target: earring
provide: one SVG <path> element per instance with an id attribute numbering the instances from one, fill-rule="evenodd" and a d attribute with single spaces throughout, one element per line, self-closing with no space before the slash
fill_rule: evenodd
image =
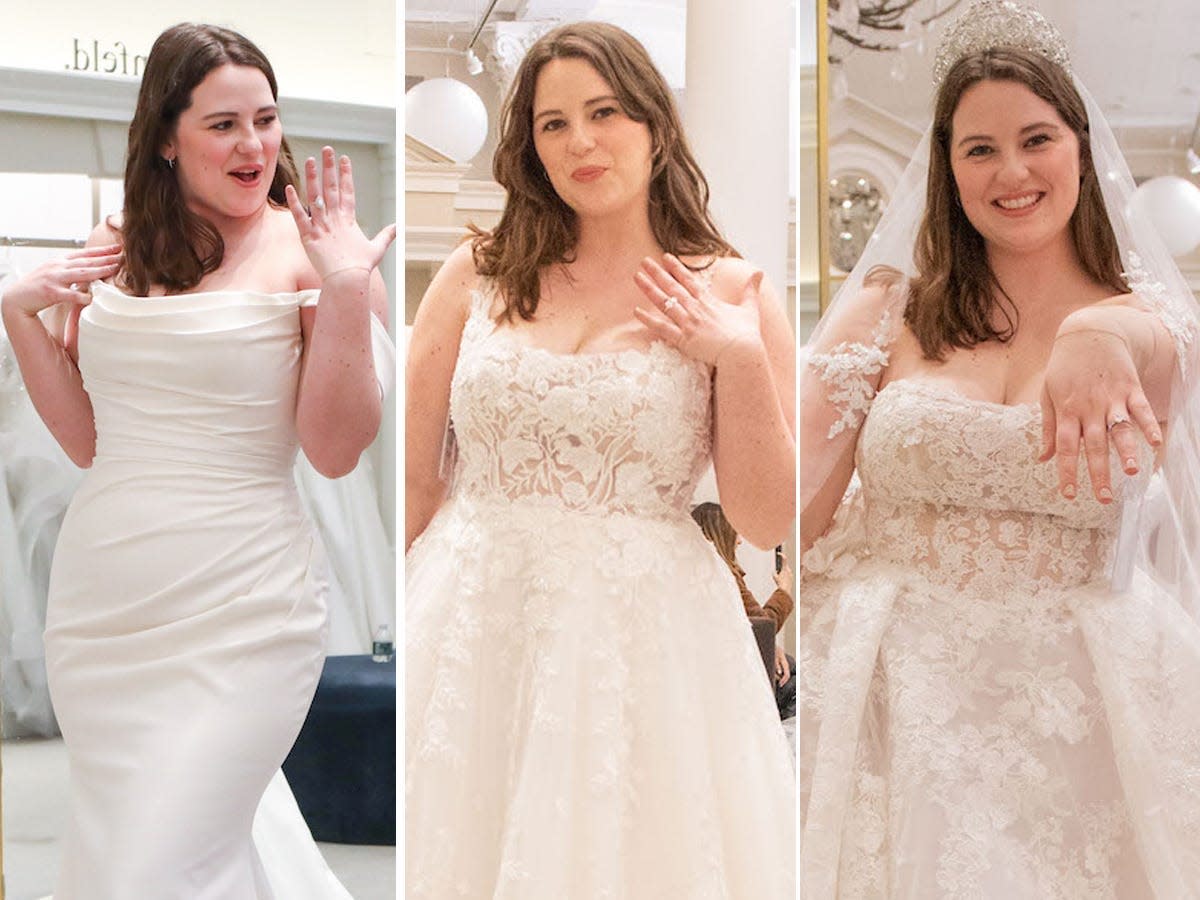
<path id="1" fill-rule="evenodd" d="M 164 158 L 169 168 L 173 170 L 175 168 L 176 162 L 175 157 L 169 158 Z"/>

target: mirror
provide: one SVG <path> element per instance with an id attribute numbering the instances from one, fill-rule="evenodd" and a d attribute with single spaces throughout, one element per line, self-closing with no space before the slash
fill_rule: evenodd
<path id="1" fill-rule="evenodd" d="M 0 342 L 0 714 L 5 739 L 0 747 L 2 898 L 36 900 L 52 892 L 66 809 L 66 759 L 46 691 L 41 645 L 49 567 L 57 528 L 81 473 L 65 459 L 31 408 L 10 355 Z M 135 77 L 112 77 L 74 63 L 95 56 L 91 39 L 62 39 L 61 26 L 37 21 L 34 10 L 13 10 L 13 27 L 6 32 L 4 61 L 22 68 L 0 68 L 0 141 L 5 149 L 0 175 L 0 281 L 74 248 L 103 217 L 119 209 L 128 123 L 138 85 Z M 297 15 L 295 8 L 272 1 L 248 10 L 240 3 L 167 3 L 149 16 L 132 6 L 126 16 L 80 10 L 77 33 L 97 32 L 97 47 L 108 53 L 118 38 L 131 59 L 146 51 L 162 28 L 183 20 L 217 21 L 240 30 L 260 44 L 274 66 L 281 90 L 281 118 L 295 158 L 302 160 L 328 142 L 354 160 L 359 220 L 370 235 L 396 217 L 394 32 L 395 8 L 388 0 L 370 0 L 336 23 Z M 298 470 L 301 489 L 329 551 L 333 570 L 329 654 L 368 654 L 376 627 L 385 623 L 396 634 L 394 527 L 395 522 L 395 392 L 387 398 L 381 433 L 354 474 L 332 483 Z M 322 845 L 329 863 L 355 898 L 395 896 L 395 852 L 392 846 Z M 381 268 L 395 309 L 395 262 L 389 254 Z M 312 48 L 318 45 L 327 64 L 312 66 Z"/>
<path id="2" fill-rule="evenodd" d="M 829 1 L 824 33 L 829 45 L 823 64 L 830 66 L 824 100 L 828 104 L 829 127 L 821 146 L 829 167 L 821 188 L 829 193 L 822 222 L 828 245 L 823 252 L 831 296 L 856 258 L 884 208 L 930 118 L 932 102 L 930 79 L 933 57 L 944 28 L 968 6 L 967 0 L 907 0 L 897 3 Z M 1192 38 L 1200 24 L 1200 11 L 1190 0 L 1166 0 L 1150 11 L 1113 0 L 1082 5 L 1072 0 L 1037 0 L 1033 4 L 1062 31 L 1071 52 L 1073 69 L 1102 107 L 1136 180 L 1171 174 L 1190 178 L 1188 151 L 1198 132 L 1200 62 Z M 1194 290 L 1200 286 L 1200 252 L 1194 251 L 1178 260 Z"/>

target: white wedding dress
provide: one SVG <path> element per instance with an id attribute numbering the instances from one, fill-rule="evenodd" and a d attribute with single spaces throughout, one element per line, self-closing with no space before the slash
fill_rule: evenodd
<path id="1" fill-rule="evenodd" d="M 293 418 L 301 355 L 298 306 L 316 301 L 318 291 L 284 294 L 220 291 L 144 299 L 98 283 L 80 321 L 79 365 L 96 417 L 97 451 L 62 525 L 51 578 L 45 645 L 51 693 L 69 754 L 71 812 L 56 900 L 336 898 L 347 896 L 321 859 L 277 771 L 307 713 L 324 658 L 326 580 L 320 545 L 303 511 L 292 471 L 297 445 Z M 260 799 L 274 777 L 275 782 L 256 820 Z"/>
<path id="2" fill-rule="evenodd" d="M 904 379 L 885 385 L 872 402 L 856 448 L 861 489 L 848 495 L 830 532 L 807 553 L 800 595 L 801 781 L 806 798 L 800 885 L 806 900 L 893 898 L 1038 898 L 1042 900 L 1179 900 L 1200 896 L 1200 627 L 1142 573 L 1126 593 L 1111 591 L 1108 576 L 1122 504 L 1099 505 L 1085 486 L 1074 503 L 1058 495 L 1054 465 L 1036 463 L 1041 431 L 1039 407 L 1001 405 L 967 399 L 944 387 Z M 1138 480 L 1149 477 L 1151 461 L 1146 453 Z"/>
<path id="3" fill-rule="evenodd" d="M 4 330 L 0 324 L 0 690 L 0 730 L 6 738 L 58 735 L 58 727 L 50 702 L 45 673 L 43 635 L 50 563 L 62 518 L 81 475 L 44 426 L 30 402 Z M 0 279 L 0 294 L 6 282 Z"/>
<path id="4" fill-rule="evenodd" d="M 406 889 L 410 900 L 538 900 L 794 899 L 794 781 L 790 754 L 732 575 L 689 516 L 690 499 L 711 451 L 710 371 L 659 342 L 644 350 L 566 355 L 527 346 L 488 317 L 489 293 L 477 291 L 463 333 L 449 401 L 457 455 L 451 494 L 409 552 L 406 568 Z"/>

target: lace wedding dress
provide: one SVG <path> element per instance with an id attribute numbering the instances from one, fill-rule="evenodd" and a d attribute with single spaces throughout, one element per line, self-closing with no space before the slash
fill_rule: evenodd
<path id="1" fill-rule="evenodd" d="M 1046 900 L 1200 897 L 1200 628 L 1143 574 L 1120 595 L 1109 590 L 1108 569 L 1120 517 L 1120 500 L 1104 507 L 1085 488 L 1074 502 L 1057 494 L 1054 464 L 1038 464 L 1040 409 L 969 400 L 940 385 L 901 380 L 850 406 L 870 407 L 856 449 L 861 490 L 849 492 L 830 531 L 807 554 L 801 594 L 801 764 L 805 801 L 800 881 L 805 898 L 1036 898 Z M 1138 478 L 1150 477 L 1148 453 Z"/>
<path id="2" fill-rule="evenodd" d="M 417 898 L 702 900 L 706 898 L 791 900 L 794 896 L 794 781 L 788 749 L 732 575 L 689 516 L 690 498 L 710 454 L 710 372 L 660 342 L 643 351 L 564 355 L 528 346 L 488 318 L 489 294 L 477 292 L 463 332 L 450 400 L 457 454 L 451 495 L 410 550 L 406 568 L 406 789 L 407 897 Z"/>

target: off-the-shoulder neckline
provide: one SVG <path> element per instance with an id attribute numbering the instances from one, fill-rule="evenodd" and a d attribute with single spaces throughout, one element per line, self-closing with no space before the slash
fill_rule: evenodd
<path id="1" fill-rule="evenodd" d="M 261 297 L 291 297 L 321 292 L 319 288 L 312 288 L 289 291 L 270 292 L 249 289 L 229 288 L 201 291 L 194 291 L 174 294 L 154 295 L 147 296 L 130 294 L 107 282 L 93 282 L 94 286 L 102 286 L 106 289 L 123 297 L 134 300 L 171 300 L 210 296 L 216 296 L 234 294 Z"/>

